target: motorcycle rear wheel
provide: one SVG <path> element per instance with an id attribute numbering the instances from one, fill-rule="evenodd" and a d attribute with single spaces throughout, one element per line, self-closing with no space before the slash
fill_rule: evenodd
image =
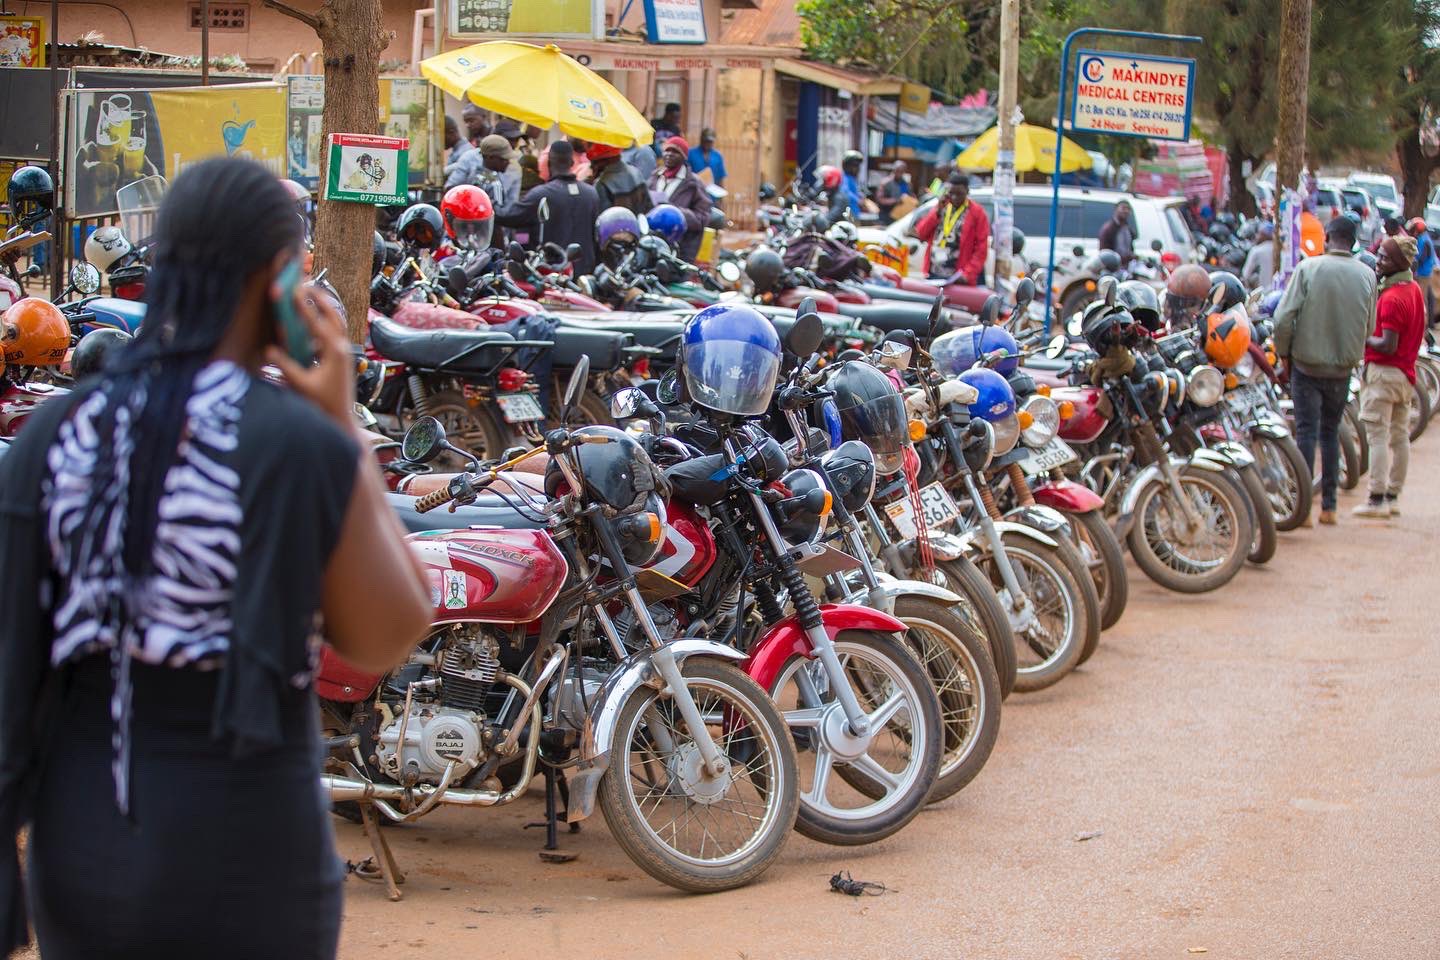
<path id="1" fill-rule="evenodd" d="M 1256 433 L 1250 437 L 1250 447 L 1253 453 L 1274 514 L 1276 530 L 1289 531 L 1300 527 L 1309 516 L 1313 491 L 1311 473 L 1292 437 L 1272 437 Z"/>
<path id="2" fill-rule="evenodd" d="M 883 725 L 858 755 L 846 757 L 835 751 L 847 729 L 821 661 L 795 656 L 783 668 L 770 690 L 801 753 L 810 758 L 808 775 L 801 773 L 800 807 L 795 823 L 796 831 L 818 842 L 847 846 L 874 843 L 898 832 L 920 812 L 934 787 L 942 753 L 939 700 L 924 667 L 897 635 L 857 630 L 840 632 L 833 641 L 847 680 L 865 712 Z M 818 705 L 803 690 L 810 684 L 819 695 Z"/>
<path id="3" fill-rule="evenodd" d="M 1180 486 L 1192 499 L 1203 498 L 1199 505 L 1213 516 L 1207 526 L 1223 526 L 1217 558 L 1203 560 L 1186 556 L 1166 539 L 1158 514 L 1179 515 L 1179 505 L 1171 503 L 1171 492 L 1163 479 L 1151 484 L 1141 493 L 1136 505 L 1134 524 L 1128 536 L 1128 544 L 1138 566 L 1155 582 L 1165 588 L 1182 593 L 1207 593 L 1229 582 L 1243 566 L 1254 537 L 1250 516 L 1242 491 L 1218 473 L 1189 466 L 1180 469 Z"/>
<path id="4" fill-rule="evenodd" d="M 1016 691 L 1031 692 L 1053 685 L 1077 666 L 1085 645 L 1093 616 L 1098 622 L 1098 608 L 1088 608 L 1084 587 L 1068 562 L 1057 549 L 1020 534 L 1008 532 L 1001 536 L 1010 563 L 1019 565 L 1029 586 L 1029 598 L 1038 621 L 1023 635 L 1012 626 L 1018 668 Z M 987 554 L 980 565 L 998 593 L 1005 590 L 996 557 Z M 1083 577 L 1093 593 L 1087 570 Z M 1041 617 L 1051 618 L 1048 623 L 1038 622 Z"/>
<path id="5" fill-rule="evenodd" d="M 975 616 L 989 645 L 990 655 L 999 679 L 1001 699 L 1006 699 L 1015 688 L 1018 665 L 1015 652 L 1013 632 L 1008 618 L 988 578 L 968 559 L 962 557 L 955 560 L 937 562 L 935 569 L 947 588 L 960 595 Z"/>
<path id="6" fill-rule="evenodd" d="M 929 798 L 931 804 L 950 797 L 972 781 L 988 760 L 998 734 L 1001 713 L 998 678 L 988 651 L 988 642 L 947 604 L 923 596 L 903 595 L 897 598 L 893 615 L 909 628 L 905 637 L 929 675 L 940 702 L 943 745 L 939 772 Z M 863 793 L 866 785 L 851 781 Z"/>
<path id="7" fill-rule="evenodd" d="M 706 658 L 690 658 L 680 669 L 715 741 L 730 765 L 723 786 L 700 774 L 704 763 L 682 719 L 653 686 L 641 686 L 619 712 L 610 766 L 599 786 L 599 805 L 618 844 L 639 867 L 660 882 L 687 892 L 704 893 L 733 889 L 753 882 L 779 857 L 794 824 L 798 802 L 798 777 L 795 751 L 781 714 L 763 689 L 735 666 Z M 663 756 L 655 740 L 668 738 L 675 745 Z M 711 830 L 735 836 L 731 842 L 713 836 Z M 715 850 L 707 859 L 706 846 L 714 844 Z M 663 722 L 664 734 L 651 726 Z"/>
<path id="8" fill-rule="evenodd" d="M 440 421 L 446 432 L 446 437 L 449 442 L 482 460 L 498 457 L 507 445 L 507 436 L 485 405 L 469 403 L 459 390 L 445 389 L 429 394 L 426 403 L 426 413 Z M 437 471 L 464 469 L 467 462 L 445 451 L 430 465 Z M 411 406 L 406 411 L 411 419 L 402 421 L 402 428 L 408 429 L 417 413 Z"/>
<path id="9" fill-rule="evenodd" d="M 1128 603 L 1128 576 L 1125 564 L 1123 547 L 1102 512 L 1097 510 L 1085 513 L 1067 513 L 1078 540 L 1081 558 L 1086 561 L 1095 584 L 1100 606 L 1100 625 L 1102 630 L 1109 629 L 1119 622 Z M 1082 652 L 1080 663 L 1085 663 L 1091 652 Z"/>
<path id="10" fill-rule="evenodd" d="M 1264 564 L 1274 557 L 1278 543 L 1277 526 L 1268 493 L 1254 466 L 1242 467 L 1231 476 L 1232 482 L 1238 482 L 1245 494 L 1255 532 L 1247 559 L 1254 564 Z"/>
<path id="11" fill-rule="evenodd" d="M 1102 607 L 1097 586 L 1088 563 L 1074 542 L 1064 537 L 1057 537 L 1057 551 L 1062 560 L 1066 563 L 1080 591 L 1086 612 L 1085 636 L 1077 666 L 1089 659 L 1098 647 L 1102 631 L 1101 620 Z"/>

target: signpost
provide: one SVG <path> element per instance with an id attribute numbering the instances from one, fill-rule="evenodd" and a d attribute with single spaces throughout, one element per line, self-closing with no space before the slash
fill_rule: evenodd
<path id="1" fill-rule="evenodd" d="M 323 199 L 379 205 L 398 205 L 406 202 L 408 181 L 408 139 L 401 138 L 348 134 L 331 134 L 329 138 L 328 167 Z"/>
<path id="2" fill-rule="evenodd" d="M 1188 140 L 1193 98 L 1194 60 L 1088 50 L 1080 51 L 1070 115 L 1072 129 L 1106 134 L 1161 139 Z M 1200 43 L 1202 37 L 1097 28 L 1080 28 L 1069 33 L 1062 47 L 1051 206 L 1049 221 L 1049 252 L 1046 273 L 1044 336 L 1050 336 L 1055 297 L 1053 286 L 1063 135 L 1065 127 L 1070 61 L 1073 41 L 1086 34 L 1187 43 Z"/>
<path id="3" fill-rule="evenodd" d="M 702 0 L 644 0 L 648 42 L 655 44 L 703 44 L 708 41 Z"/>

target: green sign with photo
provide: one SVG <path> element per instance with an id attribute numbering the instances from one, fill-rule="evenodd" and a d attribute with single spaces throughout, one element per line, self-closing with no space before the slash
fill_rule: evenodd
<path id="1" fill-rule="evenodd" d="M 380 205 L 399 205 L 407 202 L 409 139 L 402 138 L 347 134 L 332 134 L 329 138 L 328 165 L 323 199 Z"/>

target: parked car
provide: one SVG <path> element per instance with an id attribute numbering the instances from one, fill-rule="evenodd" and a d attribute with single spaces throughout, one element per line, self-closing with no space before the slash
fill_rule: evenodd
<path id="1" fill-rule="evenodd" d="M 1383 221 L 1378 203 L 1365 187 L 1346 181 L 1321 181 L 1319 189 L 1338 201 L 1334 210 L 1326 211 L 1329 215 L 1320 218 L 1326 223 L 1337 213 L 1348 209 L 1355 212 L 1360 218 L 1357 240 L 1362 246 L 1368 246 L 1383 230 Z"/>
<path id="2" fill-rule="evenodd" d="M 1398 216 L 1401 205 L 1401 196 L 1393 178 L 1389 175 L 1369 172 L 1350 172 L 1346 182 L 1360 187 L 1367 191 L 1373 199 L 1375 208 L 1381 219 L 1387 216 Z"/>

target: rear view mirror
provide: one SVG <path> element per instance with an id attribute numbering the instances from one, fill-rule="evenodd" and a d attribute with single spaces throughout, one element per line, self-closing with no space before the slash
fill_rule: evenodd
<path id="1" fill-rule="evenodd" d="M 405 433 L 402 443 L 402 456 L 407 461 L 415 463 L 424 463 L 434 458 L 444 447 L 446 438 L 444 428 L 435 417 L 425 416 L 416 419 Z"/>
<path id="2" fill-rule="evenodd" d="M 566 386 L 561 413 L 561 423 L 568 423 L 570 416 L 577 408 L 581 393 L 587 384 L 589 372 L 589 357 L 582 354 L 579 359 Z"/>
<path id="3" fill-rule="evenodd" d="M 1015 310 L 1018 313 L 1024 312 L 1035 298 L 1036 290 L 1035 282 L 1027 276 L 1018 283 L 1014 294 Z"/>
<path id="4" fill-rule="evenodd" d="M 1052 359 L 1058 359 L 1063 356 L 1067 348 L 1068 340 L 1066 334 L 1058 334 L 1051 339 L 1045 351 L 1045 357 Z"/>
<path id="5" fill-rule="evenodd" d="M 933 340 L 938 329 L 943 312 L 944 300 L 944 296 L 937 296 L 932 303 L 927 319 L 927 340 Z"/>
<path id="6" fill-rule="evenodd" d="M 1081 245 L 1078 244 L 1072 247 L 1072 254 L 1076 257 L 1083 257 L 1085 253 L 1085 248 Z"/>
<path id="7" fill-rule="evenodd" d="M 670 407 L 680 402 L 679 375 L 676 369 L 672 367 L 660 379 L 655 390 L 657 402 Z"/>
<path id="8" fill-rule="evenodd" d="M 82 295 L 88 295 L 94 293 L 100 288 L 101 282 L 100 272 L 94 265 L 84 261 L 77 261 L 71 268 L 69 276 L 71 285 Z"/>
<path id="9" fill-rule="evenodd" d="M 577 262 L 583 255 L 583 249 L 579 243 L 571 243 L 566 248 L 565 252 L 567 261 L 571 263 Z"/>
<path id="10" fill-rule="evenodd" d="M 526 259 L 526 252 L 523 246 L 518 242 L 512 240 L 507 249 L 507 256 L 513 262 L 520 263 L 524 263 Z"/>
<path id="11" fill-rule="evenodd" d="M 1083 330 L 1083 313 L 1077 312 L 1070 317 L 1065 326 L 1066 332 L 1072 337 L 1078 337 L 1082 336 Z"/>
<path id="12" fill-rule="evenodd" d="M 447 276 L 447 289 L 452 296 L 461 297 L 468 287 L 468 280 L 463 268 L 457 266 L 450 269 Z"/>
<path id="13" fill-rule="evenodd" d="M 1001 298 L 997 295 L 991 294 L 985 301 L 978 315 L 979 323 L 984 326 L 993 326 L 997 322 L 1002 305 Z"/>
<path id="14" fill-rule="evenodd" d="M 617 421 L 628 419 L 636 416 L 643 402 L 649 401 L 638 388 L 631 387 L 622 389 L 613 394 L 610 400 L 610 414 Z"/>
<path id="15" fill-rule="evenodd" d="M 720 279 L 728 284 L 736 284 L 740 282 L 742 276 L 742 272 L 738 264 L 733 261 L 724 261 L 717 266 L 716 271 Z"/>
<path id="16" fill-rule="evenodd" d="M 777 194 L 775 185 L 769 182 L 764 182 L 759 186 L 758 197 L 761 201 L 773 199 Z"/>
<path id="17" fill-rule="evenodd" d="M 813 302 L 807 298 L 797 315 L 796 320 L 784 337 L 784 348 L 795 357 L 808 358 L 817 351 L 823 339 L 824 331 L 823 324 L 813 308 Z M 810 305 L 810 311 L 805 311 L 806 303 Z"/>
<path id="18" fill-rule="evenodd" d="M 542 197 L 539 202 L 537 212 L 537 218 L 542 223 L 547 223 L 550 219 L 550 208 L 547 197 Z"/>
<path id="19" fill-rule="evenodd" d="M 913 354 L 913 344 L 905 342 L 901 337 L 891 335 L 884 340 L 876 347 L 876 353 L 879 365 L 891 369 L 902 371 L 909 368 Z"/>
<path id="20" fill-rule="evenodd" d="M 1156 252 L 1162 252 L 1164 248 L 1163 243 L 1158 239 L 1153 239 L 1150 245 L 1151 249 Z"/>

